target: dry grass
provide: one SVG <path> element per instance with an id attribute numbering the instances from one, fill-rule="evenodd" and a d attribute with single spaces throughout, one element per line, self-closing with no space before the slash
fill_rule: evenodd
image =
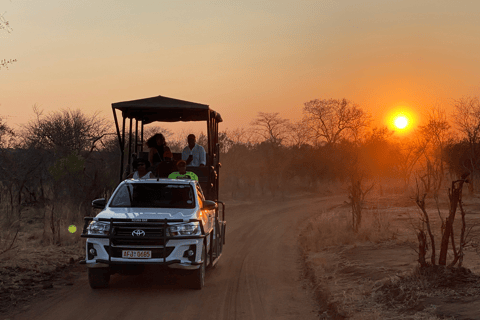
<path id="1" fill-rule="evenodd" d="M 363 211 L 362 224 L 357 233 L 353 233 L 350 209 L 349 205 L 343 205 L 321 213 L 310 220 L 307 224 L 299 238 L 299 242 L 304 258 L 306 273 L 310 275 L 308 279 L 312 282 L 318 301 L 323 301 L 322 306 L 324 312 L 319 316 L 323 319 L 344 319 L 354 314 L 360 319 L 383 319 L 381 314 L 374 308 L 364 306 L 363 311 L 357 314 L 350 309 L 357 309 L 357 305 L 353 308 L 351 303 L 361 301 L 365 295 L 371 293 L 371 284 L 358 285 L 355 290 L 338 292 L 338 285 L 340 280 L 336 275 L 340 269 L 347 267 L 338 256 L 338 252 L 327 250 L 347 246 L 354 246 L 366 242 L 378 243 L 397 239 L 397 231 L 392 227 L 386 214 L 377 208 Z"/>
<path id="2" fill-rule="evenodd" d="M 317 300 L 322 299 L 323 312 L 319 318 L 326 319 L 455 319 L 437 311 L 440 300 L 430 304 L 424 301 L 441 297 L 475 296 L 480 294 L 480 278 L 466 269 L 449 269 L 442 272 L 415 268 L 416 254 L 411 248 L 417 246 L 415 236 L 415 226 L 418 226 L 418 211 L 410 197 L 403 195 L 388 195 L 366 204 L 367 208 L 363 210 L 362 225 L 358 233 L 354 233 L 351 226 L 351 214 L 349 206 L 344 205 L 322 212 L 308 223 L 299 238 L 300 247 L 303 253 L 304 265 L 317 293 Z M 436 207 L 433 199 L 429 199 L 428 207 L 434 220 L 434 228 L 439 228 L 440 224 Z M 466 208 L 474 209 L 476 205 L 475 199 L 467 199 Z M 444 216 L 448 210 L 448 202 L 443 201 L 441 211 Z M 400 261 L 396 261 L 395 256 L 401 257 L 411 264 Z M 469 222 L 475 221 L 471 215 Z"/>
<path id="3" fill-rule="evenodd" d="M 398 230 L 391 225 L 392 218 L 388 212 L 379 209 L 363 210 L 362 224 L 357 233 L 354 233 L 352 228 L 350 207 L 346 206 L 342 206 L 331 210 L 323 212 L 311 219 L 301 235 L 299 241 L 303 250 L 310 252 L 318 252 L 332 246 L 347 245 L 351 245 L 366 242 L 372 242 L 377 243 L 396 239 L 398 235 Z"/>
<path id="4" fill-rule="evenodd" d="M 29 300 L 34 296 L 39 295 L 44 291 L 59 285 L 71 285 L 73 281 L 72 274 L 68 270 L 73 269 L 84 256 L 84 242 L 80 235 L 83 223 L 79 212 L 70 208 L 66 205 L 58 205 L 58 210 L 54 211 L 55 225 L 57 229 L 53 235 L 49 218 L 44 216 L 44 209 L 24 208 L 19 213 L 18 209 L 15 215 L 17 219 L 12 222 L 5 219 L 0 222 L 4 227 L 0 235 L 0 262 L 0 314 Z M 77 225 L 77 231 L 73 234 L 68 231 L 68 226 L 72 224 Z M 17 237 L 10 248 L 14 235 Z"/>

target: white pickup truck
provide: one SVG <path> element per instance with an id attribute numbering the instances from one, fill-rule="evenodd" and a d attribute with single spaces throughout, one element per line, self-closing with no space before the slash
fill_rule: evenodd
<path id="1" fill-rule="evenodd" d="M 90 285 L 94 289 L 108 286 L 111 274 L 128 271 L 138 271 L 148 264 L 160 264 L 170 268 L 183 269 L 188 279 L 189 286 L 195 289 L 200 289 L 204 286 L 206 267 L 215 265 L 222 253 L 226 225 L 224 217 L 225 212 L 224 203 L 206 200 L 198 181 L 154 178 L 156 179 L 127 179 L 120 183 L 109 200 L 97 199 L 92 202 L 92 206 L 103 210 L 95 217 L 86 217 L 82 235 L 86 240 L 86 264 L 88 268 L 88 277 Z M 218 203 L 223 204 L 222 217 L 220 217 Z"/>

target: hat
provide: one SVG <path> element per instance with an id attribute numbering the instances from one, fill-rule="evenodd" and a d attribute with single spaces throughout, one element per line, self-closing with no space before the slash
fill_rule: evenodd
<path id="1" fill-rule="evenodd" d="M 138 158 L 134 160 L 132 164 L 134 169 L 136 169 L 137 168 L 139 163 L 145 163 L 146 168 L 150 167 L 150 162 L 146 159 L 140 158 Z"/>

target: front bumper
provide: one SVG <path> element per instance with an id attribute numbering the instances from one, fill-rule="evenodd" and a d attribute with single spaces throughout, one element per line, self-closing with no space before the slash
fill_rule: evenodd
<path id="1" fill-rule="evenodd" d="M 109 235 L 88 235 L 86 229 L 92 218 L 86 216 L 83 232 L 81 236 L 87 238 L 86 245 L 86 263 L 88 268 L 103 267 L 107 267 L 111 265 L 140 264 L 149 264 L 164 265 L 170 268 L 191 270 L 198 269 L 203 262 L 202 257 L 202 250 L 208 251 L 207 241 L 209 238 L 209 233 L 205 233 L 203 226 L 202 221 L 193 219 L 187 222 L 199 222 L 200 226 L 201 234 L 192 236 L 167 236 L 165 231 L 169 223 L 180 222 L 186 222 L 182 220 L 156 220 L 138 223 L 129 219 L 102 219 L 110 222 L 110 229 L 111 231 Z M 155 232 L 155 236 L 146 236 L 140 240 L 134 236 L 118 235 L 115 228 L 127 228 L 158 228 L 159 232 Z M 122 258 L 122 250 L 147 250 L 151 251 L 151 258 Z M 134 241 L 133 244 L 129 241 Z"/>

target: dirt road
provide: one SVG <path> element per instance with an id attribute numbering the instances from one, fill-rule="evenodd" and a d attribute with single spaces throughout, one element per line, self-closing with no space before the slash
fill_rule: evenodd
<path id="1" fill-rule="evenodd" d="M 306 288 L 302 275 L 297 239 L 298 233 L 307 218 L 343 201 L 343 197 L 326 197 L 322 198 L 308 198 L 286 201 L 268 201 L 257 204 L 234 204 L 227 207 L 227 237 L 223 255 L 216 267 L 207 271 L 205 288 L 200 291 L 191 290 L 181 285 L 184 280 L 178 273 L 161 274 L 159 269 L 151 266 L 143 274 L 135 276 L 112 275 L 109 288 L 102 290 L 90 290 L 86 277 L 86 272 L 70 287 L 66 287 L 53 293 L 51 297 L 33 304 L 23 313 L 15 315 L 12 319 L 90 319 L 185 319 L 318 319 L 318 311 L 315 302 Z"/>

